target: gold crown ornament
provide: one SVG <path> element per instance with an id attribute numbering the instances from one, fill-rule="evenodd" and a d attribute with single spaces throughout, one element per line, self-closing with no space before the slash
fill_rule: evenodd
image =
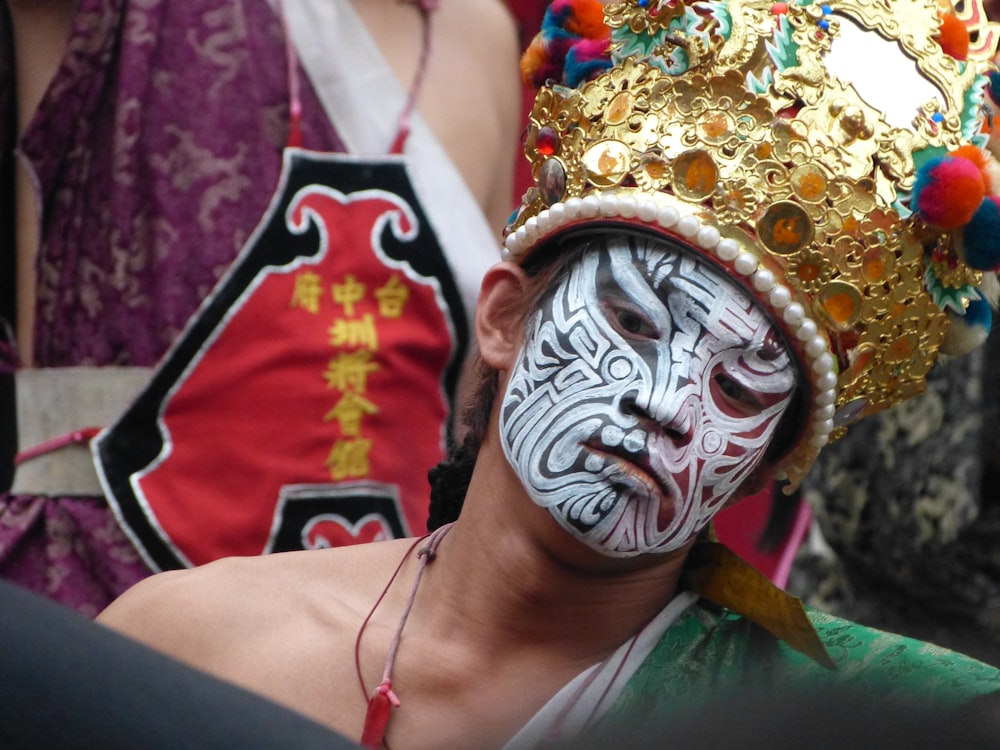
<path id="1" fill-rule="evenodd" d="M 828 2 L 628 0 L 603 6 L 596 0 L 557 0 L 549 7 L 541 31 L 522 59 L 522 73 L 538 90 L 524 142 L 535 180 L 505 231 L 505 257 L 518 263 L 557 236 L 595 223 L 641 227 L 678 240 L 732 274 L 774 314 L 808 373 L 811 409 L 795 446 L 781 462 L 778 473 L 796 488 L 826 442 L 840 437 L 852 422 L 920 393 L 938 353 L 962 353 L 982 343 L 990 326 L 1000 251 L 1000 170 L 987 149 L 984 95 L 1000 30 L 986 19 L 980 0 L 965 0 L 960 13 L 936 0 L 848 0 Z"/>

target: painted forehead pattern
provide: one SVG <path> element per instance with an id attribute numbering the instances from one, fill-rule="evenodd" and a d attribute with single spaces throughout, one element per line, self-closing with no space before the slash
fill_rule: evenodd
<path id="1" fill-rule="evenodd" d="M 606 292 L 609 284 L 619 284 L 632 271 L 645 281 L 645 287 L 628 286 L 638 298 L 634 301 L 655 307 L 658 300 L 675 319 L 690 319 L 711 336 L 709 347 L 715 351 L 725 348 L 741 348 L 756 355 L 763 362 L 773 362 L 768 371 L 794 367 L 791 350 L 769 312 L 741 286 L 724 272 L 686 247 L 659 238 L 624 231 L 610 234 L 592 242 L 586 253 L 604 253 L 598 273 L 603 269 L 604 278 L 598 280 L 598 294 Z"/>

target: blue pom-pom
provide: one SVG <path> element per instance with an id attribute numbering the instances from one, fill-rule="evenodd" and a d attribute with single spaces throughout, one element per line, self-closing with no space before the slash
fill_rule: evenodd
<path id="1" fill-rule="evenodd" d="M 970 301 L 963 316 L 949 311 L 950 326 L 940 347 L 941 353 L 953 356 L 962 356 L 982 346 L 986 341 L 991 329 L 992 321 L 992 310 L 988 302 L 984 299 Z"/>
<path id="2" fill-rule="evenodd" d="M 945 155 L 931 157 L 921 164 L 917 170 L 914 178 L 914 182 L 911 193 L 911 204 L 915 207 L 919 202 L 919 198 L 920 194 L 927 185 L 933 181 L 933 170 L 944 161 Z"/>
<path id="3" fill-rule="evenodd" d="M 958 245 L 958 251 L 967 265 L 977 270 L 984 271 L 995 270 L 1000 264 L 1000 205 L 995 197 L 990 196 L 983 201 L 970 221 L 962 229 Z"/>
<path id="4" fill-rule="evenodd" d="M 567 53 L 564 66 L 564 80 L 568 86 L 577 87 L 582 83 L 590 80 L 612 67 L 612 61 L 607 58 L 594 57 L 588 52 L 581 51 L 579 43 Z"/>
<path id="5" fill-rule="evenodd" d="M 964 319 L 967 325 L 974 326 L 982 328 L 988 335 L 991 330 L 993 314 L 990 304 L 984 299 L 971 300 L 965 311 Z"/>
<path id="6" fill-rule="evenodd" d="M 1000 103 L 1000 72 L 996 71 L 991 71 L 988 75 L 988 84 L 986 88 L 988 94 L 995 103 Z"/>
<path id="7" fill-rule="evenodd" d="M 560 13 L 556 12 L 550 7 L 543 19 L 541 27 L 541 32 L 546 40 L 556 40 L 563 39 L 572 41 L 579 38 L 579 36 L 567 30 L 564 25 L 566 18 L 569 14 L 569 10 L 565 9 Z"/>

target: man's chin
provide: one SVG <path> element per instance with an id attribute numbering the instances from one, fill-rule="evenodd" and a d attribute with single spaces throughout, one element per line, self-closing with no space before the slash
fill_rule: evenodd
<path id="1" fill-rule="evenodd" d="M 620 517 L 612 527 L 600 530 L 594 529 L 584 532 L 563 522 L 564 529 L 589 548 L 605 556 L 613 558 L 632 558 L 644 555 L 657 555 L 672 551 L 676 546 L 670 546 L 674 538 L 667 533 L 676 517 L 676 508 L 672 500 L 665 500 L 658 494 L 654 496 L 632 497 L 630 501 L 647 505 L 653 501 L 659 504 L 656 533 L 651 537 L 645 533 L 637 534 L 623 534 L 621 530 L 628 527 L 638 528 L 645 532 L 649 527 L 650 518 Z"/>

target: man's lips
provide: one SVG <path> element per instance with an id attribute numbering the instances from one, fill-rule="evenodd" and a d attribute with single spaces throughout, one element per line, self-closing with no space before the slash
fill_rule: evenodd
<path id="1" fill-rule="evenodd" d="M 661 476 L 652 466 L 647 451 L 631 452 L 620 446 L 608 446 L 596 441 L 589 441 L 583 444 L 584 448 L 599 456 L 613 460 L 619 464 L 623 471 L 649 486 L 655 487 L 660 496 L 660 506 L 658 514 L 658 526 L 661 531 L 665 529 L 673 519 L 676 502 L 680 497 L 678 488 L 670 478 Z"/>

